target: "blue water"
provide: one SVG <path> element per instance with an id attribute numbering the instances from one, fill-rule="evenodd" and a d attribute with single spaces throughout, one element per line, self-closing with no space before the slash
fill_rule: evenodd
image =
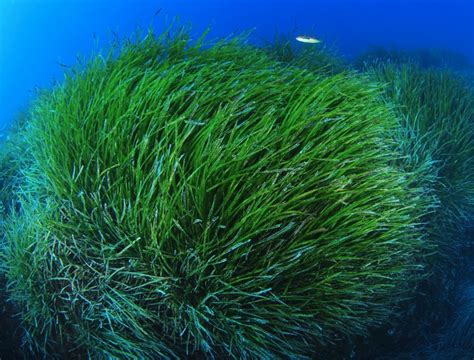
<path id="1" fill-rule="evenodd" d="M 373 46 L 406 50 L 419 49 L 445 49 L 465 56 L 467 60 L 474 64 L 474 0 L 298 0 L 203 0 L 165 0 L 0 0 L 0 136 L 35 96 L 37 88 L 50 88 L 56 81 L 62 81 L 65 68 L 75 64 L 78 56 L 88 57 L 96 50 L 110 45 L 115 38 L 125 38 L 133 34 L 137 28 L 147 29 L 151 26 L 158 33 L 175 22 L 192 25 L 192 32 L 196 37 L 210 27 L 209 39 L 217 39 L 250 30 L 250 42 L 259 45 L 272 41 L 276 34 L 296 35 L 301 34 L 314 36 L 349 61 Z M 469 316 L 474 317 L 474 277 L 460 298 L 460 307 L 464 305 Z M 466 359 L 472 359 L 472 354 L 466 354 Z M 4 300 L 0 292 L 0 304 Z"/>
<path id="2" fill-rule="evenodd" d="M 252 41 L 272 40 L 276 32 L 288 34 L 302 33 L 315 35 L 347 57 L 355 56 L 372 44 L 406 49 L 419 48 L 438 48 L 449 49 L 463 54 L 474 60 L 474 0 L 302 0 L 298 1 L 282 0 L 207 0 L 203 1 L 183 0 L 152 1 L 132 0 L 0 0 L 0 128 L 11 122 L 20 109 L 26 106 L 36 87 L 49 87 L 53 81 L 62 79 L 63 69 L 59 64 L 71 65 L 75 63 L 77 54 L 89 55 L 96 45 L 107 46 L 116 34 L 122 37 L 129 36 L 138 26 L 145 28 L 151 25 L 158 31 L 178 17 L 182 23 L 192 23 L 196 35 L 210 26 L 212 30 L 209 37 L 219 37 L 254 28 L 251 37 Z M 153 15 L 160 9 L 159 15 Z"/>

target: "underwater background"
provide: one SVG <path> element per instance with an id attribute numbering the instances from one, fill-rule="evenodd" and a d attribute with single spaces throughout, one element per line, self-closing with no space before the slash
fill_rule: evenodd
<path id="1" fill-rule="evenodd" d="M 199 1 L 0 0 L 0 359 L 107 359 L 204 358 L 413 359 L 474 359 L 474 0 Z M 305 36 L 315 43 L 299 42 L 298 36 Z"/>
<path id="2" fill-rule="evenodd" d="M 5 0 L 0 2 L 0 74 L 1 82 L 0 93 L 1 123 L 6 124 L 25 103 L 36 86 L 43 87 L 49 86 L 53 79 L 61 81 L 63 69 L 59 64 L 71 65 L 75 63 L 77 54 L 88 56 L 98 42 L 100 46 L 107 46 L 116 34 L 122 37 L 128 36 L 138 27 L 146 28 L 150 25 L 160 29 L 178 16 L 183 23 L 191 22 L 194 34 L 199 34 L 210 26 L 212 30 L 211 37 L 225 37 L 252 29 L 250 39 L 256 43 L 274 40 L 275 34 L 314 34 L 324 40 L 323 44 L 333 47 L 343 56 L 351 59 L 364 52 L 371 46 L 408 50 L 419 49 L 438 49 L 449 50 L 466 57 L 470 62 L 474 61 L 474 2 L 469 0 L 393 0 L 372 0 L 302 1 L 297 4 L 282 0 L 268 2 L 263 0 L 253 1 L 148 1 L 36 0 Z M 153 16 L 161 8 L 159 16 Z"/>

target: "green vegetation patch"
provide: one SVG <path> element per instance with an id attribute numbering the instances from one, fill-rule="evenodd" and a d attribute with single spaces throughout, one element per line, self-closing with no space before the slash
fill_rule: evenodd
<path id="1" fill-rule="evenodd" d="M 460 71 L 468 70 L 472 70 L 472 65 L 469 60 L 465 55 L 446 49 L 434 49 L 424 48 L 409 50 L 393 49 L 389 49 L 382 46 L 372 46 L 354 60 L 354 64 L 357 68 L 361 69 L 382 63 L 390 63 L 400 65 L 409 63 L 414 64 L 424 69 L 442 68 Z"/>
<path id="2" fill-rule="evenodd" d="M 463 79 L 448 71 L 436 70 L 424 70 L 414 65 L 405 65 L 399 66 L 387 63 L 380 65 L 370 70 L 376 79 L 385 84 L 385 97 L 395 104 L 404 129 L 412 130 L 399 143 L 412 144 L 417 142 L 418 146 L 404 147 L 404 152 L 409 162 L 416 163 L 421 156 L 428 157 L 433 161 L 432 173 L 436 175 L 436 180 L 431 183 L 440 205 L 431 222 L 436 231 L 449 242 L 447 234 L 471 220 L 474 212 L 474 93 Z"/>
<path id="3" fill-rule="evenodd" d="M 423 251 L 427 248 L 419 223 L 426 213 L 423 189 L 414 185 L 410 173 L 393 166 L 397 155 L 391 133 L 398 124 L 392 112 L 380 99 L 380 89 L 353 72 L 321 76 L 295 67 L 283 66 L 262 52 L 234 40 L 203 48 L 179 33 L 174 39 L 147 34 L 146 39 L 128 43 L 104 56 L 99 55 L 67 77 L 64 83 L 38 99 L 31 109 L 31 118 L 22 134 L 28 155 L 22 172 L 24 179 L 18 192 L 22 202 L 22 213 L 11 216 L 7 226 L 7 244 L 3 253 L 11 298 L 21 305 L 23 318 L 34 344 L 45 352 L 55 342 L 80 346 L 99 356 L 125 358 L 182 357 L 193 353 L 211 357 L 225 354 L 237 358 L 313 355 L 340 337 L 366 333 L 368 327 L 383 322 L 412 287 Z"/>
<path id="4" fill-rule="evenodd" d="M 438 69 L 425 69 L 412 63 L 406 64 L 396 64 L 389 62 L 379 62 L 365 69 L 373 79 L 384 84 L 384 100 L 392 106 L 399 120 L 399 130 L 394 133 L 398 151 L 403 156 L 396 161 L 397 166 L 404 171 L 414 174 L 413 185 L 423 189 L 423 194 L 431 196 L 432 210 L 424 219 L 429 241 L 437 249 L 426 263 L 425 270 L 428 276 L 426 280 L 419 283 L 417 287 L 417 297 L 406 303 L 397 324 L 392 327 L 396 331 L 382 340 L 374 341 L 383 344 L 386 349 L 390 342 L 395 352 L 403 351 L 399 344 L 412 344 L 419 340 L 419 346 L 442 327 L 452 323 L 451 314 L 457 310 L 454 300 L 459 290 L 458 283 L 467 273 L 465 264 L 471 262 L 468 258 L 469 243 L 465 230 L 467 224 L 472 221 L 474 210 L 474 95 L 467 79 L 451 71 Z"/>

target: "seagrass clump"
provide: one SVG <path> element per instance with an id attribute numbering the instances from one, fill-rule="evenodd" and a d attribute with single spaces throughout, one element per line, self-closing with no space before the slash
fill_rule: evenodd
<path id="1" fill-rule="evenodd" d="M 95 356 L 107 358 L 175 358 L 199 354 L 204 357 L 267 358 L 278 356 L 314 356 L 343 336 L 359 335 L 388 318 L 399 300 L 404 299 L 416 278 L 420 257 L 426 247 L 419 223 L 425 213 L 423 191 L 412 184 L 409 174 L 392 165 L 396 154 L 391 133 L 397 124 L 392 112 L 380 99 L 380 89 L 358 74 L 321 75 L 278 63 L 262 51 L 246 45 L 237 39 L 202 47 L 201 40 L 191 43 L 184 33 L 156 38 L 150 33 L 144 38 L 126 43 L 77 67 L 63 82 L 34 102 L 23 136 L 28 155 L 22 162 L 21 213 L 10 218 L 3 257 L 11 298 L 21 306 L 22 317 L 33 345 L 47 352 L 56 343 L 82 347 Z"/>
<path id="2" fill-rule="evenodd" d="M 389 63 L 381 63 L 369 70 L 375 79 L 385 84 L 384 96 L 395 105 L 405 133 L 398 142 L 409 146 L 402 147 L 406 158 L 405 165 L 418 163 L 422 158 L 431 160 L 431 172 L 435 178 L 430 185 L 439 201 L 440 205 L 432 215 L 430 222 L 439 240 L 445 243 L 450 241 L 451 235 L 455 234 L 472 219 L 474 212 L 474 91 L 463 78 L 447 70 L 427 70 L 411 64 L 396 65 Z"/>

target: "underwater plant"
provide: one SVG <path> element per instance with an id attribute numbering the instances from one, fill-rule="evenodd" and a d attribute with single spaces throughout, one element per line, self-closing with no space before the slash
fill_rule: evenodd
<path id="1" fill-rule="evenodd" d="M 424 348 L 427 337 L 431 337 L 453 319 L 450 318 L 455 311 L 454 300 L 458 292 L 458 280 L 466 270 L 463 264 L 466 260 L 465 253 L 469 245 L 464 233 L 467 225 L 472 221 L 474 209 L 474 98 L 472 88 L 465 79 L 450 71 L 438 69 L 425 69 L 413 64 L 398 65 L 391 62 L 378 62 L 364 70 L 375 80 L 384 84 L 384 98 L 392 106 L 399 120 L 399 130 L 394 133 L 395 142 L 398 146 L 398 152 L 404 155 L 396 161 L 398 168 L 416 175 L 413 179 L 415 185 L 424 189 L 424 193 L 432 196 L 433 209 L 424 219 L 429 240 L 436 248 L 426 264 L 425 271 L 429 276 L 417 285 L 417 296 L 402 306 L 399 317 L 390 328 L 390 334 L 380 337 L 380 329 L 375 329 L 374 333 L 380 343 L 384 343 L 387 350 L 390 346 L 398 353 L 402 350 L 399 344 L 405 344 L 405 350 L 409 352 L 409 348 Z"/>
<path id="2" fill-rule="evenodd" d="M 18 210 L 19 203 L 16 200 L 16 187 L 19 183 L 21 163 L 20 156 L 24 152 L 23 143 L 20 133 L 27 120 L 27 115 L 21 112 L 7 131 L 3 135 L 3 137 L 0 142 L 0 222 L 12 211 Z"/>
<path id="3" fill-rule="evenodd" d="M 441 344 L 443 349 L 457 349 L 460 354 L 460 350 L 464 351 L 465 354 L 474 354 L 474 286 L 472 281 L 464 284 L 464 288 L 459 297 L 458 302 L 457 316 L 449 328 L 446 329 L 446 336 Z"/>
<path id="4" fill-rule="evenodd" d="M 26 114 L 21 112 L 12 125 L 2 134 L 2 138 L 0 142 L 0 252 L 1 254 L 5 245 L 4 226 L 9 214 L 20 211 L 19 202 L 16 195 L 21 176 L 20 171 L 20 158 L 23 153 L 22 141 L 19 135 L 20 131 L 26 120 Z M 26 356 L 25 352 L 21 352 L 21 341 L 20 320 L 15 316 L 18 312 L 18 309 L 8 301 L 4 263 L 0 260 L 0 357 L 8 356 L 10 358 L 21 358 Z"/>
<path id="5" fill-rule="evenodd" d="M 451 72 L 439 70 L 424 70 L 414 65 L 405 65 L 399 66 L 389 63 L 381 63 L 370 71 L 376 80 L 385 84 L 385 97 L 396 106 L 400 117 L 405 124 L 402 128 L 410 127 L 412 131 L 405 141 L 412 142 L 414 137 L 420 140 L 423 148 L 422 152 L 433 160 L 433 171 L 438 179 L 432 183 L 440 204 L 431 221 L 438 237 L 448 238 L 448 234 L 465 225 L 472 218 L 474 211 L 474 92 L 462 79 Z M 416 162 L 421 154 L 413 152 L 411 148 L 405 149 L 408 162 Z"/>
<path id="6" fill-rule="evenodd" d="M 424 48 L 409 50 L 393 49 L 389 49 L 382 46 L 372 46 L 353 60 L 355 67 L 362 70 L 368 67 L 376 65 L 379 63 L 390 63 L 398 65 L 409 64 L 413 64 L 423 69 L 443 68 L 458 71 L 472 70 L 473 66 L 467 57 L 463 54 L 447 49 L 432 49 Z"/>
<path id="7" fill-rule="evenodd" d="M 401 300 L 407 299 L 422 267 L 421 258 L 429 248 L 420 223 L 428 211 L 423 189 L 413 185 L 412 174 L 393 165 L 399 155 L 394 149 L 392 131 L 398 125 L 392 111 L 380 98 L 380 88 L 356 73 L 319 74 L 279 63 L 270 56 L 235 39 L 202 48 L 202 39 L 193 44 L 184 33 L 156 38 L 152 33 L 95 57 L 69 74 L 64 83 L 41 95 L 32 106 L 30 118 L 21 135 L 27 150 L 18 195 L 21 200 L 21 213 L 10 215 L 6 228 L 6 243 L 2 253 L 11 299 L 19 304 L 31 344 L 47 353 L 56 343 L 81 349 L 99 358 L 178 358 L 193 355 L 204 357 L 267 358 L 278 356 L 322 356 L 325 347 L 386 321 Z"/>
<path id="8" fill-rule="evenodd" d="M 472 281 L 472 271 L 469 280 L 461 280 L 457 290 L 457 295 L 452 300 L 456 309 L 450 316 L 450 321 L 444 326 L 429 337 L 429 341 L 412 348 L 408 351 L 401 351 L 399 346 L 395 352 L 376 357 L 377 359 L 384 360 L 416 360 L 420 359 L 439 360 L 451 359 L 462 360 L 471 360 L 474 353 L 474 289 Z"/>
<path id="9" fill-rule="evenodd" d="M 2 219 L 7 213 L 11 203 L 12 196 L 14 184 L 14 179 L 16 172 L 16 167 L 14 163 L 15 156 L 12 152 L 12 146 L 4 141 L 0 142 L 0 211 Z"/>

